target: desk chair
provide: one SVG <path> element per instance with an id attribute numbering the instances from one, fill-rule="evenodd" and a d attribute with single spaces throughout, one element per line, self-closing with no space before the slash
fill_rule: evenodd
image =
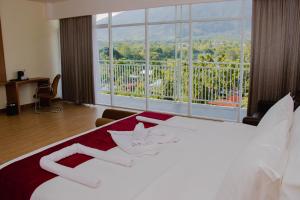
<path id="1" fill-rule="evenodd" d="M 34 96 L 35 100 L 36 98 L 35 105 L 35 112 L 38 113 L 41 111 L 41 99 L 44 101 L 48 102 L 48 103 L 51 108 L 51 101 L 55 98 L 57 94 L 58 84 L 61 77 L 61 75 L 59 74 L 57 75 L 56 75 L 51 85 L 47 84 L 39 85 L 36 90 L 36 94 Z M 53 109 L 49 112 L 60 112 L 63 110 L 62 106 L 59 106 L 54 109 L 53 111 Z"/>

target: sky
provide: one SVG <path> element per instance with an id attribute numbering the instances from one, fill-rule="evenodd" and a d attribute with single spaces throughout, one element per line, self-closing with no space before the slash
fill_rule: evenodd
<path id="1" fill-rule="evenodd" d="M 106 18 L 108 18 L 108 13 L 104 14 L 100 14 L 96 15 L 96 21 L 98 21 L 102 20 Z M 120 14 L 121 13 L 123 12 L 115 12 L 111 14 L 113 15 L 111 16 L 115 16 Z"/>

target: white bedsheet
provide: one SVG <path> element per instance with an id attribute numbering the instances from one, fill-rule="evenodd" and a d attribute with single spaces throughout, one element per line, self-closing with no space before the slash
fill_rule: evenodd
<path id="1" fill-rule="evenodd" d="M 169 144 L 161 145 L 160 155 L 152 157 L 144 157 L 136 159 L 134 167 L 126 168 L 95 159 L 92 159 L 76 167 L 75 170 L 79 173 L 83 173 L 95 176 L 102 180 L 101 186 L 95 189 L 89 188 L 68 180 L 58 177 L 52 179 L 39 186 L 32 195 L 31 200 L 66 200 L 68 199 L 77 200 L 164 200 L 172 199 L 173 200 L 182 199 L 213 200 L 213 199 L 230 164 L 244 146 L 248 143 L 255 133 L 255 127 L 234 123 L 218 122 L 180 117 L 174 117 L 167 121 L 170 125 L 181 124 L 187 127 L 199 129 L 195 131 L 164 126 L 156 126 L 156 129 L 164 129 L 173 133 L 180 138 L 180 142 L 175 144 Z M 122 155 L 125 153 L 116 147 L 107 152 L 116 155 Z"/>

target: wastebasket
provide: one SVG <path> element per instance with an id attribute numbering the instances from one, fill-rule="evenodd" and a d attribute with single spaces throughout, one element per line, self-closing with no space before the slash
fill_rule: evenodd
<path id="1" fill-rule="evenodd" d="M 7 104 L 6 110 L 6 114 L 9 116 L 16 115 L 18 114 L 18 109 L 16 104 L 12 103 L 11 104 Z"/>

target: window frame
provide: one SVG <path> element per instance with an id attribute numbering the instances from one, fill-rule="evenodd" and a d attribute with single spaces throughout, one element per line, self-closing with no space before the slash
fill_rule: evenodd
<path id="1" fill-rule="evenodd" d="M 193 70 L 193 35 L 193 24 L 196 23 L 219 22 L 228 22 L 235 21 L 239 23 L 240 29 L 240 64 L 240 80 L 243 80 L 244 68 L 244 55 L 245 33 L 245 24 L 246 20 L 249 20 L 249 16 L 245 14 L 245 10 L 246 0 L 234 0 L 237 2 L 241 2 L 240 12 L 239 16 L 231 17 L 215 17 L 199 19 L 193 19 L 193 12 L 192 5 L 209 4 L 205 3 L 174 5 L 175 15 L 175 20 L 157 21 L 149 21 L 149 11 L 153 8 L 139 9 L 136 10 L 144 10 L 144 17 L 145 21 L 141 23 L 115 24 L 112 23 L 113 16 L 111 11 L 108 14 L 108 24 L 96 24 L 94 29 L 108 29 L 109 35 L 109 55 L 111 83 L 110 88 L 110 98 L 111 96 L 110 106 L 115 106 L 114 99 L 114 74 L 113 72 L 114 68 L 113 63 L 114 61 L 113 56 L 113 52 L 112 29 L 115 28 L 123 27 L 144 26 L 145 32 L 145 39 L 144 43 L 145 51 L 145 67 L 146 71 L 145 84 L 145 96 L 146 102 L 145 109 L 149 111 L 149 75 L 150 55 L 149 32 L 149 26 L 154 25 L 175 24 L 175 26 L 182 24 L 188 24 L 189 28 L 189 36 L 188 40 L 189 50 L 189 56 L 188 60 L 189 66 L 189 79 L 188 88 L 189 96 L 187 116 L 193 116 L 192 114 L 193 80 L 192 76 Z M 241 117 L 240 115 L 241 111 L 242 99 L 243 81 L 240 81 L 238 90 L 240 99 L 237 109 L 237 121 L 241 121 Z M 185 7 L 183 6 L 188 6 L 189 13 L 188 19 L 178 19 L 178 9 Z M 175 31 L 175 38 L 177 38 L 177 31 Z M 177 42 L 175 45 L 177 49 Z M 170 6 L 163 6 L 166 7 L 172 7 Z"/>

